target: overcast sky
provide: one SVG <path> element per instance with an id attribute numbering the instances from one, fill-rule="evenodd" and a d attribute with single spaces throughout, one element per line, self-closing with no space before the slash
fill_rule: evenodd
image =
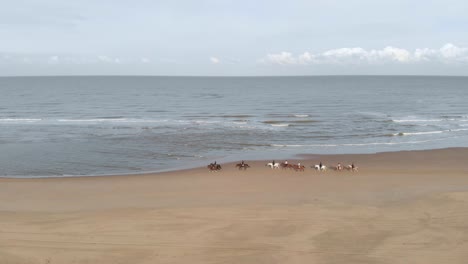
<path id="1" fill-rule="evenodd" d="M 0 75 L 246 75 L 397 74 L 450 75 L 468 75 L 468 0 L 421 1 L 393 0 L 291 0 L 287 1 L 265 0 L 250 1 L 244 0 L 141 0 L 137 1 L 109 0 L 86 0 L 74 1 L 52 0 L 0 0 Z"/>

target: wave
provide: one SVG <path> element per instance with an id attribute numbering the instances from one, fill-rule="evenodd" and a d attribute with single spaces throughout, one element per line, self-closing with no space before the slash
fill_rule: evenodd
<path id="1" fill-rule="evenodd" d="M 309 115 L 307 114 L 295 114 L 292 116 L 300 118 L 309 117 Z"/>
<path id="2" fill-rule="evenodd" d="M 428 119 L 393 119 L 390 121 L 397 123 L 420 123 L 427 122 L 431 123 L 438 122 L 457 121 L 462 122 L 467 122 L 468 120 L 466 117 L 455 117 L 457 118 L 452 117 L 448 117 L 446 118 Z"/>
<path id="3" fill-rule="evenodd" d="M 447 131 L 451 132 L 455 132 L 464 131 L 468 131 L 468 129 L 451 129 Z"/>
<path id="4" fill-rule="evenodd" d="M 255 117 L 254 115 L 240 114 L 238 115 L 222 115 L 219 117 L 228 118 L 248 118 Z"/>
<path id="5" fill-rule="evenodd" d="M 111 119 L 109 120 L 118 119 L 126 119 L 122 116 L 105 116 L 101 117 L 97 117 L 97 119 Z"/>
<path id="6" fill-rule="evenodd" d="M 265 120 L 267 121 L 263 121 L 260 123 L 272 125 L 279 124 L 287 124 L 291 123 L 296 124 L 301 124 L 314 123 L 319 121 L 311 120 L 287 120 L 289 121 L 283 120 Z"/>
<path id="7" fill-rule="evenodd" d="M 422 132 L 402 132 L 391 134 L 391 136 L 413 136 L 422 135 L 439 134 L 449 132 L 453 132 L 468 131 L 468 129 L 449 129 L 447 130 L 430 131 Z"/>
<path id="8" fill-rule="evenodd" d="M 113 118 L 107 117 L 109 118 L 103 118 L 85 119 L 59 119 L 56 121 L 61 122 L 124 122 L 126 121 L 131 122 L 131 120 L 124 118 Z"/>
<path id="9" fill-rule="evenodd" d="M 222 121 L 210 120 L 178 120 L 178 122 L 184 123 L 188 123 L 205 124 L 213 124 L 222 123 Z"/>
<path id="10" fill-rule="evenodd" d="M 437 134 L 447 132 L 442 130 L 440 131 L 436 131 L 420 132 L 401 132 L 393 134 L 391 135 L 396 136 L 403 136 L 420 135 Z"/>
<path id="11" fill-rule="evenodd" d="M 27 118 L 2 118 L 4 119 L 0 119 L 0 122 L 37 122 L 42 120 L 43 119 Z"/>
<path id="12" fill-rule="evenodd" d="M 200 119 L 196 120 L 184 119 L 149 119 L 125 118 L 118 116 L 108 116 L 110 117 L 88 118 L 74 118 L 48 119 L 16 118 L 6 118 L 0 119 L 0 124 L 30 124 L 32 123 L 40 125 L 83 126 L 95 126 L 99 128 L 127 129 L 131 128 L 152 129 L 162 128 L 195 127 L 218 128 L 223 129 L 223 128 L 247 130 L 262 130 L 275 129 L 272 127 L 284 127 L 290 125 L 286 123 L 278 123 L 266 125 L 239 119 L 233 120 L 206 120 Z"/>
<path id="13" fill-rule="evenodd" d="M 445 119 L 392 119 L 392 122 L 398 123 L 415 122 L 439 122 L 447 120 Z"/>
<path id="14" fill-rule="evenodd" d="M 303 144 L 305 145 L 297 144 L 272 144 L 269 146 L 274 147 L 280 147 L 285 148 L 292 147 L 290 148 L 311 147 L 328 147 L 359 146 L 368 146 L 389 145 L 396 145 L 413 144 L 417 144 L 430 142 L 437 141 L 435 140 L 419 140 L 421 141 L 417 141 L 395 142 L 382 142 L 360 143 L 355 143 L 333 144 Z M 437 140 L 441 140 L 443 139 L 439 139 Z"/>

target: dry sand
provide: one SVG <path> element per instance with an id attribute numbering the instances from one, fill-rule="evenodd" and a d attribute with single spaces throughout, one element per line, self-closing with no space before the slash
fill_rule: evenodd
<path id="1" fill-rule="evenodd" d="M 386 153 L 367 155 L 304 155 L 301 163 L 307 165 L 306 171 L 272 170 L 264 166 L 264 161 L 248 162 L 253 168 L 246 171 L 237 171 L 232 164 L 224 164 L 222 172 L 211 173 L 205 168 L 149 175 L 32 179 L 0 179 L 0 264 L 29 263 L 51 264 L 78 263 L 132 263 L 334 263 L 406 263 L 416 264 L 441 263 L 468 263 L 468 148 Z M 355 162 L 361 170 L 357 173 L 328 171 L 320 174 L 309 167 L 321 161 L 326 164 L 347 163 Z"/>

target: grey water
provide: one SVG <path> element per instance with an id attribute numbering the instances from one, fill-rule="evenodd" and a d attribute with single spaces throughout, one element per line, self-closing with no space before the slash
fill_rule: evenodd
<path id="1" fill-rule="evenodd" d="M 378 76 L 261 77 L 104 77 L 0 77 L 0 176 L 22 177 L 119 174 L 167 170 L 202 165 L 216 160 L 220 162 L 244 159 L 278 159 L 304 153 L 328 154 L 345 153 L 368 153 L 453 147 L 468 147 L 468 77 Z"/>

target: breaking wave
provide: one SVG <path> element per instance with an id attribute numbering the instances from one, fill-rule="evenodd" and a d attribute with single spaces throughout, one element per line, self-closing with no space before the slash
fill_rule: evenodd
<path id="1" fill-rule="evenodd" d="M 438 134 L 450 132 L 457 132 L 464 131 L 468 131 L 468 129 L 450 129 L 446 130 L 431 131 L 421 132 L 402 132 L 391 134 L 393 136 L 412 136 L 423 135 Z"/>
<path id="2" fill-rule="evenodd" d="M 42 120 L 43 119 L 31 118 L 2 118 L 4 119 L 0 119 L 0 122 L 29 122 L 27 123 L 33 122 L 37 122 Z"/>

